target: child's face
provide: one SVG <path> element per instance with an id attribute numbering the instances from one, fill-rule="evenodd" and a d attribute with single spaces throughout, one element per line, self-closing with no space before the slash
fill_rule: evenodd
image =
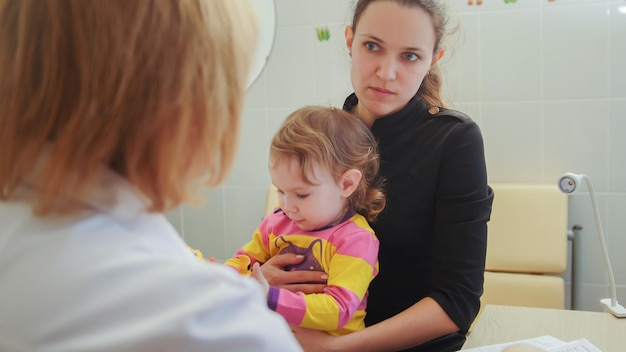
<path id="1" fill-rule="evenodd" d="M 301 178 L 300 164 L 295 158 L 287 157 L 274 158 L 270 157 L 269 170 L 273 183 L 278 189 L 279 206 L 289 218 L 295 222 L 300 229 L 309 231 L 321 228 L 325 226 L 338 224 L 346 214 L 348 203 L 347 197 L 352 193 L 343 189 L 341 180 L 336 180 L 328 170 L 318 165 L 314 166 L 312 174 L 308 176 L 313 185 L 308 184 Z"/>

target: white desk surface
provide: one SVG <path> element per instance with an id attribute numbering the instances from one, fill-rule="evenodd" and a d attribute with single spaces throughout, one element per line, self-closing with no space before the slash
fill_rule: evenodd
<path id="1" fill-rule="evenodd" d="M 608 313 L 523 307 L 487 305 L 483 310 L 468 337 L 462 349 L 505 343 L 547 335 L 552 336 L 567 342 L 585 338 L 604 352 L 621 352 L 626 351 L 626 318 L 619 319 Z"/>

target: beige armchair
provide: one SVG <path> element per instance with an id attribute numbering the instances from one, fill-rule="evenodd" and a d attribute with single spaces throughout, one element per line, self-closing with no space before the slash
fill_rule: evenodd
<path id="1" fill-rule="evenodd" d="M 272 213 L 277 206 L 278 208 L 278 198 L 277 191 L 276 187 L 272 184 L 270 184 L 267 191 L 266 201 L 265 208 L 264 216 L 266 216 Z"/>
<path id="2" fill-rule="evenodd" d="M 491 184 L 495 194 L 491 219 L 488 225 L 488 238 L 484 292 L 481 301 L 483 307 L 488 304 L 565 309 L 565 284 L 563 278 L 557 275 L 564 273 L 567 266 L 567 232 L 568 201 L 566 196 L 559 191 L 556 185 L 536 184 Z"/>

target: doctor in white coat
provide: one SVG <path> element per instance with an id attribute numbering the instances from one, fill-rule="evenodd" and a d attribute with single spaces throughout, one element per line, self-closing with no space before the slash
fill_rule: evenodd
<path id="1" fill-rule="evenodd" d="M 256 19 L 249 1 L 240 0 L 80 0 L 0 1 L 0 351 L 301 351 L 284 319 L 268 309 L 260 284 L 250 278 L 243 278 L 226 268 L 197 259 L 161 214 L 185 202 L 192 201 L 202 184 L 217 185 L 231 167 L 248 72 L 256 41 Z"/>

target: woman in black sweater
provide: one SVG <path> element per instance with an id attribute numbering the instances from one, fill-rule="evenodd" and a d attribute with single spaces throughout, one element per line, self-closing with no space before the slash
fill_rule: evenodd
<path id="1" fill-rule="evenodd" d="M 346 43 L 352 58 L 352 84 L 355 92 L 346 99 L 344 109 L 354 113 L 369 125 L 378 142 L 381 155 L 381 173 L 386 181 L 387 207 L 372 226 L 380 240 L 380 274 L 371 284 L 366 320 L 367 328 L 349 335 L 334 337 L 294 328 L 296 336 L 306 351 L 454 351 L 461 348 L 467 332 L 479 309 L 483 285 L 488 221 L 490 216 L 493 194 L 488 186 L 482 137 L 478 126 L 465 114 L 445 108 L 440 95 L 441 78 L 436 64 L 443 55 L 442 41 L 447 21 L 442 0 L 359 0 L 356 6 L 352 25 L 346 29 Z M 299 259 L 285 256 L 263 267 L 263 272 L 273 285 L 288 287 L 294 290 L 313 291 L 320 289 L 319 285 L 292 283 L 317 281 L 312 273 L 305 277 L 279 271 L 281 267 Z"/>

